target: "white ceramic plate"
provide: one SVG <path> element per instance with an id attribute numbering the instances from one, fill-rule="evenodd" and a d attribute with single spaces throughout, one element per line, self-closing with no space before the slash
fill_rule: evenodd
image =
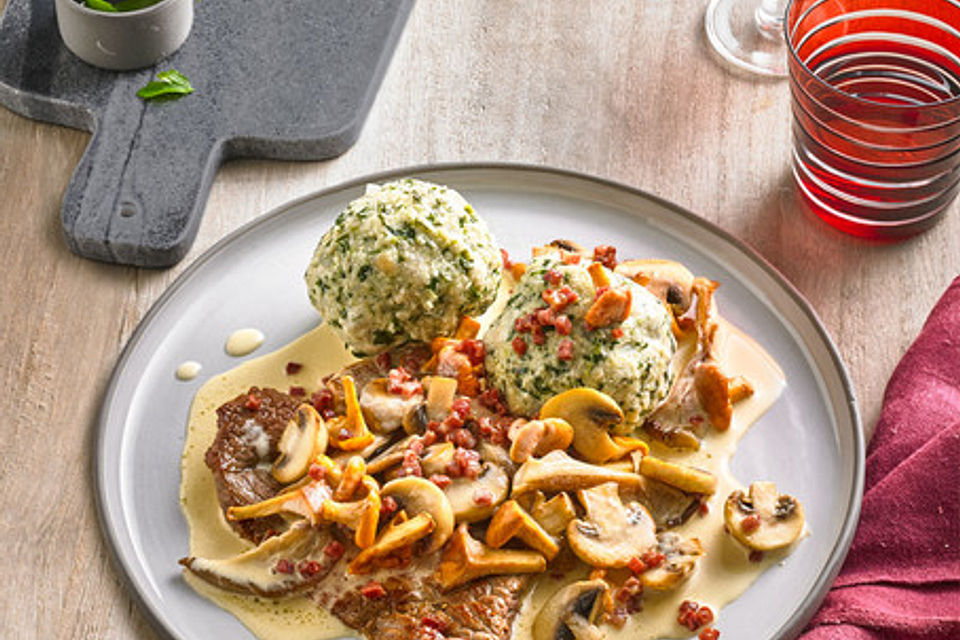
<path id="1" fill-rule="evenodd" d="M 366 183 L 413 175 L 458 189 L 484 218 L 503 247 L 518 257 L 527 255 L 531 246 L 559 238 L 573 238 L 586 245 L 615 244 L 620 256 L 672 258 L 686 264 L 695 273 L 722 282 L 717 301 L 725 316 L 764 346 L 784 370 L 788 384 L 782 396 L 745 436 L 731 465 L 737 478 L 769 478 L 802 498 L 813 534 L 785 562 L 764 573 L 743 596 L 723 610 L 718 627 L 726 638 L 783 638 L 795 636 L 820 602 L 842 563 L 857 522 L 863 478 L 863 442 L 857 409 L 847 375 L 831 341 L 808 304 L 769 264 L 728 234 L 693 215 L 641 191 L 585 176 L 541 168 L 506 165 L 458 165 L 414 168 L 365 178 L 297 200 L 255 221 L 219 242 L 185 271 L 151 309 L 127 345 L 115 369 L 100 414 L 95 447 L 95 480 L 103 530 L 129 586 L 161 633 L 179 639 L 252 638 L 251 634 L 232 616 L 194 593 L 182 580 L 177 560 L 188 551 L 188 533 L 178 502 L 180 456 L 191 397 L 206 378 L 239 364 L 222 350 L 226 337 L 239 327 L 260 327 L 267 339 L 255 356 L 278 348 L 317 324 L 317 315 L 309 303 L 301 276 L 316 242 L 347 203 L 361 194 Z M 195 358 L 205 366 L 198 379 L 185 384 L 173 376 L 179 362 Z"/>

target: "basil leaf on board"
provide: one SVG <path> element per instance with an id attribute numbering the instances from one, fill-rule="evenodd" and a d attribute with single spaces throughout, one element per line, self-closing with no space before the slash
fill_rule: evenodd
<path id="1" fill-rule="evenodd" d="M 171 69 L 163 72 L 158 73 L 156 79 L 151 81 L 137 92 L 137 96 L 145 100 L 150 100 L 165 97 L 186 95 L 192 93 L 194 90 L 187 77 L 175 69 Z"/>

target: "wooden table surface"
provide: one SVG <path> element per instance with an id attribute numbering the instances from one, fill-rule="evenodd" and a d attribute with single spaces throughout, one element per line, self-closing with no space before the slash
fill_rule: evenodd
<path id="1" fill-rule="evenodd" d="M 0 589 L 0 638 L 137 638 L 153 636 L 110 562 L 97 524 L 90 470 L 92 432 L 104 389 L 119 352 L 147 309 L 186 266 L 226 233 L 285 201 L 363 174 L 415 164 L 458 161 L 501 161 L 542 164 L 585 172 L 645 189 L 691 210 L 741 238 L 772 262 L 811 302 L 835 340 L 852 376 L 868 430 L 877 417 L 886 380 L 940 294 L 960 271 L 960 206 L 956 201 L 942 223 L 919 238 L 893 246 L 876 246 L 842 235 L 799 209 L 789 171 L 790 115 L 787 83 L 745 79 L 728 73 L 712 59 L 701 33 L 703 2 L 581 2 L 570 0 L 448 2 L 418 1 L 358 143 L 340 159 L 317 163 L 231 162 L 222 168 L 213 187 L 195 246 L 179 266 L 163 271 L 147 271 L 90 262 L 68 252 L 60 238 L 59 207 L 63 192 L 89 138 L 87 133 L 34 122 L 0 109 L 0 251 L 5 265 L 0 282 L 0 358 L 4 393 L 0 402 L 0 455 L 4 490 L 0 499 L 0 538 L 6 551 L 4 584 Z"/>

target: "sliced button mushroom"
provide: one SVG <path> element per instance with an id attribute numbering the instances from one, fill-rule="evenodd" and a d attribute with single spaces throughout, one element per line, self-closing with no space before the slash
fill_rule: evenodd
<path id="1" fill-rule="evenodd" d="M 699 558 L 706 554 L 698 538 L 683 540 L 676 533 L 670 532 L 658 534 L 657 541 L 657 551 L 665 556 L 664 561 L 656 567 L 646 571 L 640 576 L 645 588 L 661 591 L 671 590 L 687 579 L 696 567 Z"/>
<path id="2" fill-rule="evenodd" d="M 614 482 L 625 487 L 638 487 L 643 479 L 637 474 L 590 464 L 574 459 L 562 451 L 554 451 L 541 458 L 533 458 L 524 463 L 514 475 L 512 493 L 514 497 L 538 490 L 547 492 L 570 491 L 589 488 L 608 482 Z"/>
<path id="3" fill-rule="evenodd" d="M 751 549 L 759 551 L 770 551 L 788 546 L 798 539 L 804 527 L 804 511 L 801 503 L 791 496 L 779 493 L 774 482 L 755 482 L 750 485 L 748 495 L 739 490 L 731 493 L 725 504 L 724 516 L 726 526 L 735 539 Z"/>
<path id="4" fill-rule="evenodd" d="M 414 476 L 409 476 L 392 480 L 384 485 L 380 493 L 381 498 L 392 497 L 400 509 L 405 511 L 412 521 L 420 512 L 430 514 L 436 526 L 424 543 L 423 553 L 428 554 L 437 550 L 449 539 L 454 529 L 454 513 L 449 500 L 442 490 L 430 481 Z"/>
<path id="5" fill-rule="evenodd" d="M 408 436 L 396 442 L 374 456 L 367 463 L 367 472 L 372 475 L 375 475 L 397 466 L 403 461 L 405 451 L 412 441 L 415 436 Z"/>
<path id="6" fill-rule="evenodd" d="M 608 587 L 602 579 L 575 582 L 564 587 L 555 593 L 540 610 L 534 623 L 532 634 L 533 640 L 598 640 L 607 636 L 596 625 L 603 608 L 604 595 Z"/>
<path id="7" fill-rule="evenodd" d="M 571 521 L 567 529 L 567 540 L 575 554 L 586 563 L 596 568 L 615 568 L 627 566 L 631 560 L 657 544 L 654 522 L 646 508 L 636 502 L 624 505 L 619 496 L 619 489 L 616 483 L 606 483 L 593 488 L 578 492 L 578 498 L 586 510 L 585 518 Z"/>
<path id="8" fill-rule="evenodd" d="M 574 436 L 573 428 L 566 420 L 559 418 L 545 418 L 519 423 L 511 427 L 508 437 L 512 442 L 509 453 L 511 460 L 517 463 L 522 463 L 533 456 L 542 456 L 554 450 L 565 450 L 572 443 Z"/>
<path id="9" fill-rule="evenodd" d="M 454 443 L 445 442 L 427 447 L 420 461 L 422 471 L 425 478 L 435 474 L 446 474 L 448 466 L 454 461 L 454 456 L 456 449 Z"/>
<path id="10" fill-rule="evenodd" d="M 546 561 L 540 553 L 531 551 L 492 549 L 470 536 L 466 524 L 460 524 L 443 553 L 440 565 L 436 573 L 436 580 L 445 591 L 483 576 L 543 572 L 546 568 Z"/>
<path id="11" fill-rule="evenodd" d="M 336 561 L 322 552 L 330 538 L 320 535 L 307 521 L 300 521 L 282 534 L 268 538 L 256 547 L 238 555 L 224 559 L 214 559 L 191 557 L 181 559 L 179 563 L 199 578 L 222 589 L 238 593 L 255 595 L 270 598 L 277 598 L 300 592 L 321 580 Z M 309 571 L 300 571 L 300 563 L 309 563 Z"/>
<path id="12" fill-rule="evenodd" d="M 477 448 L 481 456 L 481 460 L 503 467 L 511 477 L 515 472 L 517 467 L 515 463 L 510 459 L 508 451 L 502 446 L 483 440 L 482 439 Z"/>
<path id="13" fill-rule="evenodd" d="M 405 415 L 423 401 L 423 395 L 417 394 L 407 397 L 401 394 L 390 393 L 388 389 L 388 380 L 384 378 L 377 378 L 368 382 L 361 392 L 359 401 L 362 412 L 373 428 L 378 431 L 386 433 L 391 432 L 401 427 Z"/>
<path id="14" fill-rule="evenodd" d="M 712 473 L 683 464 L 671 462 L 647 455 L 640 460 L 639 469 L 640 474 L 673 486 L 685 492 L 709 495 L 715 493 L 717 485 L 717 478 Z"/>
<path id="15" fill-rule="evenodd" d="M 515 537 L 520 539 L 530 547 L 538 551 L 545 556 L 548 561 L 553 559 L 559 551 L 559 547 L 556 542 L 516 501 L 510 500 L 502 504 L 492 518 L 487 528 L 485 540 L 490 547 L 499 548 Z"/>
<path id="16" fill-rule="evenodd" d="M 405 415 L 403 419 L 402 424 L 405 432 L 410 435 L 417 435 L 422 434 L 427 430 L 427 426 L 430 421 L 428 417 L 425 403 L 421 402 L 409 410 Z"/>
<path id="17" fill-rule="evenodd" d="M 343 451 L 354 451 L 363 450 L 374 442 L 374 437 L 367 427 L 357 396 L 356 386 L 353 377 L 345 374 L 341 379 L 346 409 L 345 416 L 339 416 L 328 421 L 327 426 L 330 439 L 335 447 Z"/>
<path id="18" fill-rule="evenodd" d="M 427 418 L 431 421 L 441 422 L 450 414 L 456 395 L 458 381 L 453 378 L 438 376 L 429 377 L 425 406 Z"/>
<path id="19" fill-rule="evenodd" d="M 621 457 L 626 453 L 623 448 L 615 443 L 609 432 L 624 423 L 624 414 L 615 400 L 609 396 L 594 389 L 582 387 L 569 390 L 552 397 L 540 409 L 540 419 L 559 418 L 569 423 L 573 429 L 573 447 L 587 462 L 600 463 Z"/>
<path id="20" fill-rule="evenodd" d="M 584 247 L 574 241 L 562 239 L 556 239 L 545 245 L 532 248 L 532 256 L 535 258 L 544 255 L 553 253 L 562 255 L 562 252 L 578 255 L 585 257 L 590 257 L 590 252 Z"/>
<path id="21" fill-rule="evenodd" d="M 313 458 L 317 455 L 325 453 L 327 445 L 327 432 L 324 422 L 314 407 L 308 404 L 301 404 L 297 409 L 295 415 L 288 422 L 277 444 L 279 454 L 271 468 L 271 473 L 276 480 L 283 484 L 292 483 L 305 475 Z"/>
<path id="22" fill-rule="evenodd" d="M 616 268 L 616 272 L 635 281 L 645 287 L 669 306 L 676 316 L 683 315 L 689 308 L 692 302 L 694 278 L 693 274 L 683 265 L 675 261 L 655 259 L 645 259 L 643 260 L 630 260 L 619 263 Z"/>
<path id="23" fill-rule="evenodd" d="M 677 527 L 683 524 L 699 510 L 701 503 L 701 497 L 696 494 L 689 494 L 657 480 L 644 476 L 644 481 L 638 495 L 639 499 L 647 508 L 656 523 L 658 531 Z"/>
<path id="24" fill-rule="evenodd" d="M 355 574 L 369 573 L 376 567 L 377 563 L 406 548 L 410 548 L 419 541 L 424 539 L 436 529 L 436 522 L 429 513 L 423 512 L 408 520 L 401 519 L 390 524 L 373 544 L 359 553 L 349 564 L 349 572 Z"/>
<path id="25" fill-rule="evenodd" d="M 498 465 L 486 461 L 482 466 L 479 475 L 474 479 L 466 477 L 455 478 L 443 491 L 446 495 L 452 508 L 456 522 L 472 523 L 482 520 L 491 516 L 499 505 L 506 499 L 509 491 L 510 480 L 504 469 Z"/>

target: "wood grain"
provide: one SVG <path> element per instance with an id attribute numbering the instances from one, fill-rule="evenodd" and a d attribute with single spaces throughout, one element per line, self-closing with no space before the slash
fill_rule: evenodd
<path id="1" fill-rule="evenodd" d="M 224 166 L 214 184 L 196 245 L 181 265 L 166 271 L 143 271 L 83 261 L 67 251 L 59 236 L 59 206 L 63 191 L 89 137 L 86 133 L 33 122 L 0 109 L 0 245 L 5 267 L 0 283 L 0 357 L 4 394 L 0 402 L 0 480 L 0 536 L 6 551 L 6 580 L 0 590 L 0 638 L 139 638 L 153 635 L 111 566 L 96 521 L 89 467 L 92 428 L 108 376 L 122 346 L 153 301 L 191 261 L 229 231 L 292 198 L 363 174 L 415 164 L 455 161 L 505 161 L 546 164 L 593 174 L 643 188 L 692 210 L 746 241 L 773 263 L 810 300 L 834 338 L 852 375 L 868 429 L 877 416 L 886 379 L 943 290 L 960 272 L 960 206 L 956 203 L 938 227 L 912 241 L 890 246 L 873 245 L 839 234 L 802 211 L 789 177 L 789 94 L 785 82 L 758 82 L 731 75 L 714 62 L 701 35 L 702 3 L 631 2 L 586 3 L 569 0 L 446 2 L 421 0 L 416 6 L 359 142 L 343 157 L 324 163 L 235 162 Z"/>

